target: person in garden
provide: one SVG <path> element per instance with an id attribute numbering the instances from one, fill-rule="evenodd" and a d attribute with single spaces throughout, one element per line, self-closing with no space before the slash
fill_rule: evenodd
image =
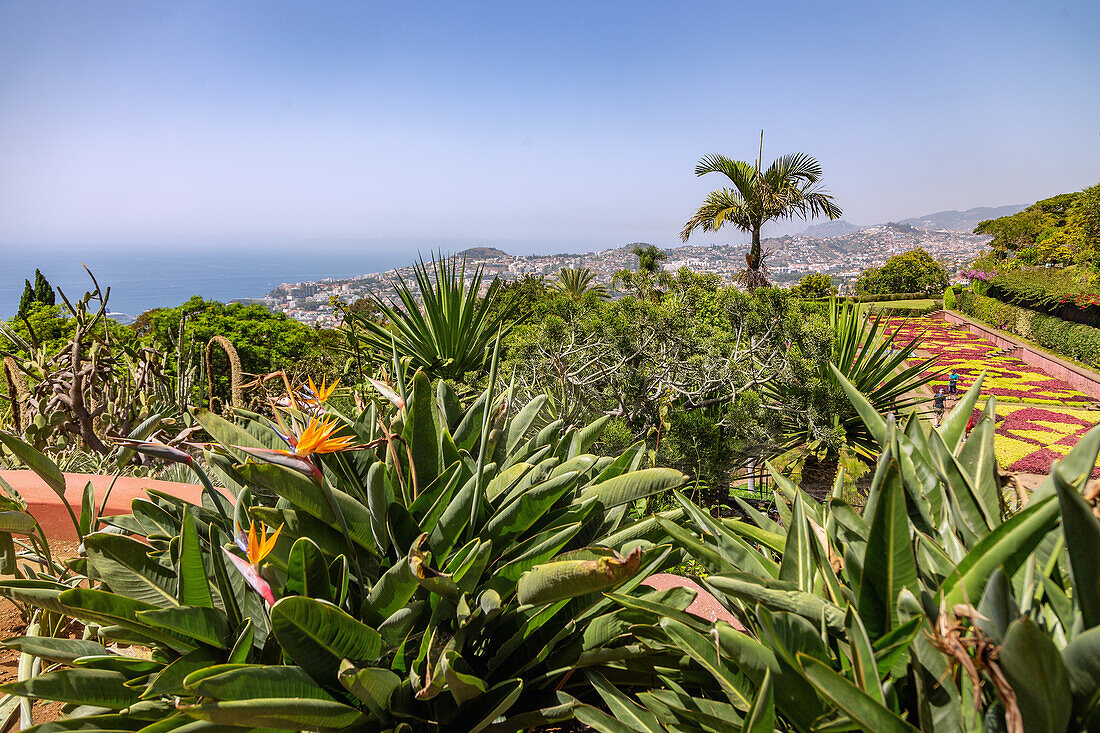
<path id="1" fill-rule="evenodd" d="M 935 427 L 939 427 L 941 425 L 944 415 L 946 407 L 946 396 L 943 389 L 941 387 L 935 394 L 933 402 L 933 411 L 935 419 Z"/>
<path id="2" fill-rule="evenodd" d="M 958 384 L 960 377 L 956 370 L 953 369 L 949 377 L 949 393 L 952 395 L 957 395 L 957 390 Z"/>

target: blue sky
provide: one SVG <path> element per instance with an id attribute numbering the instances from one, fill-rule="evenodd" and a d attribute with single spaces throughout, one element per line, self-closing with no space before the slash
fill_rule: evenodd
<path id="1" fill-rule="evenodd" d="M 383 247 L 404 239 L 486 243 L 517 252 L 601 249 L 637 240 L 672 246 L 684 221 L 720 177 L 694 178 L 694 162 L 709 152 L 751 159 L 764 128 L 765 158 L 800 150 L 817 156 L 848 221 L 873 223 L 948 209 L 1027 202 L 1100 182 L 1100 2 L 803 3 L 603 2 L 47 2 L 6 0 L 0 6 L 0 242 L 7 246 L 73 244 L 94 247 L 183 244 L 247 247 L 318 242 L 330 247 Z M 698 238 L 701 243 L 746 241 L 731 230 Z"/>

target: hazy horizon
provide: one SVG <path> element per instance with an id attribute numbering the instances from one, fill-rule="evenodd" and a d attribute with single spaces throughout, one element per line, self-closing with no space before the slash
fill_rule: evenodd
<path id="1" fill-rule="evenodd" d="M 762 128 L 765 160 L 800 150 L 816 156 L 848 222 L 872 224 L 956 209 L 1026 203 L 1100 182 L 1100 43 L 1100 4 L 1081 1 L 1039 6 L 1023 2 L 809 5 L 606 3 L 514 4 L 509 2 L 382 4 L 260 2 L 161 4 L 8 1 L 0 14 L 0 247 L 119 249 L 130 247 L 360 247 L 381 256 L 410 241 L 493 246 L 514 253 L 602 250 L 636 240 L 675 247 L 680 228 L 709 191 L 724 184 L 721 176 L 694 177 L 694 164 L 707 153 L 754 159 Z M 691 243 L 743 243 L 747 237 L 728 228 Z M 766 237 L 802 231 L 806 222 L 771 225 Z"/>

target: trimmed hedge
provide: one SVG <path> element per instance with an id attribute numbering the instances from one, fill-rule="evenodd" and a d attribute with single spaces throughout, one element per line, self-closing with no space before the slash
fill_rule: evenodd
<path id="1" fill-rule="evenodd" d="M 953 287 L 947 287 L 944 293 L 943 304 L 944 309 L 954 309 L 956 306 L 956 299 L 954 289 Z"/>
<path id="2" fill-rule="evenodd" d="M 919 293 L 898 293 L 896 294 L 887 294 L 837 297 L 838 302 L 861 302 L 865 303 L 904 300 L 924 300 L 933 298 L 935 294 Z M 826 303 L 828 299 L 814 299 Z"/>
<path id="3" fill-rule="evenodd" d="M 871 313 L 885 317 L 920 317 L 936 311 L 940 310 L 944 307 L 942 301 L 936 300 L 931 305 L 920 307 L 895 307 L 887 306 L 869 309 Z"/>
<path id="4" fill-rule="evenodd" d="M 1029 309 L 1007 304 L 995 299 L 964 290 L 956 295 L 956 310 L 999 329 L 1018 335 L 1054 352 L 1077 360 L 1095 368 L 1100 367 L 1100 329 L 1078 323 L 1070 322 Z"/>
<path id="5" fill-rule="evenodd" d="M 988 284 L 988 292 L 983 293 L 1007 303 L 1037 310 L 1064 320 L 1077 322 L 1092 326 L 1100 326 L 1100 295 L 1083 287 L 1071 271 L 1049 268 L 1030 268 L 1021 270 L 1009 270 L 995 276 Z"/>

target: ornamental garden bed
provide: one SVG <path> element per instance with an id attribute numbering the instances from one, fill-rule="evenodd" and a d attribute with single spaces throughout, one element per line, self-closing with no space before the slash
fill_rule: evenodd
<path id="1" fill-rule="evenodd" d="M 1094 400 L 1067 382 L 1008 354 L 990 341 L 965 331 L 957 330 L 944 320 L 931 318 L 889 320 L 888 329 L 899 346 L 917 338 L 920 352 L 939 357 L 933 370 L 938 375 L 930 384 L 932 389 L 947 388 L 950 371 L 960 374 L 959 395 L 964 394 L 983 371 L 987 374 L 982 386 L 982 397 L 996 396 L 998 421 L 995 432 L 995 453 L 1002 469 L 1023 473 L 1049 474 L 1053 460 L 1063 458 L 1088 430 L 1100 421 L 1100 414 L 1083 408 Z M 1100 476 L 1099 468 L 1092 475 Z"/>

